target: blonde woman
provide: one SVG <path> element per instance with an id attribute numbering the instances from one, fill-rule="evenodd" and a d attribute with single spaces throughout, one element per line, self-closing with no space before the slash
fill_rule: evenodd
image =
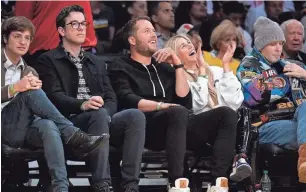
<path id="1" fill-rule="evenodd" d="M 223 67 L 223 63 L 222 60 L 227 51 L 228 46 L 231 44 L 242 45 L 243 47 L 242 35 L 236 26 L 229 20 L 223 20 L 213 31 L 210 40 L 210 46 L 211 46 L 213 50 L 211 52 L 203 51 L 204 60 L 211 66 L 214 66 Z M 229 60 L 229 66 L 230 68 L 233 72 L 235 74 L 240 62 L 239 60 L 233 58 L 233 54 Z"/>
<path id="2" fill-rule="evenodd" d="M 187 135 L 187 147 L 192 150 L 198 150 L 207 142 L 213 146 L 213 156 L 214 162 L 211 173 L 214 179 L 218 177 L 227 177 L 227 172 L 232 160 L 234 156 L 236 137 L 237 118 L 236 111 L 241 105 L 244 98 L 241 89 L 241 84 L 233 73 L 230 67 L 230 61 L 236 47 L 235 43 L 230 44 L 222 58 L 223 68 L 208 65 L 204 60 L 200 45 L 197 52 L 193 45 L 186 35 L 177 35 L 169 39 L 165 46 L 173 50 L 184 64 L 185 73 L 192 95 L 193 105 L 192 107 L 194 115 L 190 117 Z M 247 177 L 251 174 L 251 168 L 246 161 L 244 154 L 241 154 L 235 163 L 234 170 L 231 175 L 231 179 L 239 181 Z"/>

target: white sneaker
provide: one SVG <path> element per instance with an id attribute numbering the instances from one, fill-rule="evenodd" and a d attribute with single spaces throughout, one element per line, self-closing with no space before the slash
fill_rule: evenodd
<path id="1" fill-rule="evenodd" d="M 189 183 L 189 180 L 186 178 L 178 178 L 180 179 L 176 179 L 175 182 L 175 187 L 171 187 L 171 189 L 169 186 L 168 192 L 190 192 L 190 188 L 188 187 Z"/>
<path id="2" fill-rule="evenodd" d="M 233 169 L 231 174 L 230 175 L 230 179 L 233 181 L 239 182 L 248 177 L 251 176 L 252 172 L 252 168 L 251 167 L 246 161 L 244 158 L 239 158 L 238 160 L 233 163 Z"/>
<path id="3" fill-rule="evenodd" d="M 220 177 L 216 179 L 216 186 L 212 186 L 208 185 L 208 187 L 207 192 L 228 192 L 229 188 L 228 187 L 228 179 L 224 177 Z"/>

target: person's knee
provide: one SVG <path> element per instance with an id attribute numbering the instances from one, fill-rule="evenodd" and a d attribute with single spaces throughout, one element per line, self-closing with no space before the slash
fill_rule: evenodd
<path id="1" fill-rule="evenodd" d="M 167 112 L 167 114 L 169 117 L 170 118 L 174 118 L 174 119 L 179 121 L 183 121 L 187 120 L 188 121 L 189 110 L 186 108 L 182 106 L 174 106 L 167 109 L 168 114 Z"/>
<path id="2" fill-rule="evenodd" d="M 121 112 L 125 113 L 123 114 L 125 122 L 132 125 L 133 126 L 126 126 L 132 129 L 137 129 L 141 131 L 142 132 L 144 132 L 145 128 L 146 120 L 144 113 L 137 109 L 128 109 Z"/>
<path id="3" fill-rule="evenodd" d="M 88 114 L 90 117 L 92 119 L 96 121 L 107 122 L 109 123 L 110 119 L 110 117 L 108 111 L 104 108 L 99 108 L 101 109 L 89 111 Z"/>
<path id="4" fill-rule="evenodd" d="M 217 111 L 218 116 L 220 116 L 226 119 L 236 121 L 237 123 L 237 112 L 230 108 L 226 106 L 221 106 L 223 107 L 220 107 L 216 109 Z"/>
<path id="5" fill-rule="evenodd" d="M 39 131 L 39 133 L 42 137 L 51 136 L 53 137 L 56 136 L 60 135 L 60 132 L 58 128 L 54 122 L 50 120 L 46 119 L 41 119 L 36 123 Z"/>
<path id="6" fill-rule="evenodd" d="M 226 106 L 222 106 L 222 107 L 217 108 L 216 115 L 217 115 L 222 119 L 223 123 L 227 124 L 231 124 L 234 126 L 229 126 L 236 130 L 237 129 L 237 125 L 238 121 L 237 112 L 230 108 Z"/>

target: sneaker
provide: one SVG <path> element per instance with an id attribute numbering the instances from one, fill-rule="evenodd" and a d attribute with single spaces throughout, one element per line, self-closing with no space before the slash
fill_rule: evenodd
<path id="1" fill-rule="evenodd" d="M 172 188 L 170 184 L 168 187 L 168 192 L 190 192 L 190 188 L 188 187 L 189 183 L 189 180 L 186 178 L 180 178 L 175 180 L 175 184 Z"/>
<path id="2" fill-rule="evenodd" d="M 228 179 L 224 177 L 220 177 L 216 179 L 216 186 L 212 186 L 208 185 L 208 187 L 207 192 L 228 192 L 229 189 L 228 184 Z"/>
<path id="3" fill-rule="evenodd" d="M 239 182 L 248 177 L 251 176 L 252 172 L 252 170 L 251 166 L 247 163 L 245 158 L 241 157 L 239 159 L 234 161 L 233 165 L 233 169 L 231 175 L 230 173 L 230 178 L 232 181 Z"/>

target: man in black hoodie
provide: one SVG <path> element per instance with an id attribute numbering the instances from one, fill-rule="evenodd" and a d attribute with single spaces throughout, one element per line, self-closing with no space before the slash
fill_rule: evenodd
<path id="1" fill-rule="evenodd" d="M 127 57 L 123 57 L 114 61 L 108 68 L 109 76 L 114 89 L 117 95 L 120 109 L 133 108 L 137 108 L 145 113 L 147 122 L 146 129 L 146 145 L 149 149 L 156 150 L 166 150 L 167 155 L 170 186 L 173 186 L 176 179 L 183 176 L 183 163 L 186 147 L 186 133 L 188 121 L 188 111 L 192 106 L 192 98 L 182 64 L 179 58 L 169 49 L 162 49 L 157 52 L 157 38 L 155 30 L 148 17 L 138 17 L 131 20 L 124 26 L 123 33 L 124 40 L 130 48 L 131 55 Z"/>
<path id="2" fill-rule="evenodd" d="M 59 14 L 56 19 L 56 24 L 61 40 L 60 45 L 55 49 L 44 54 L 39 57 L 37 68 L 43 82 L 43 88 L 54 105 L 77 126 L 89 133 L 95 135 L 99 135 L 102 133 L 110 133 L 111 137 L 110 144 L 116 147 L 122 148 L 122 177 L 119 191 L 138 192 L 138 185 L 141 159 L 144 146 L 145 134 L 145 117 L 143 113 L 136 109 L 125 110 L 117 113 L 117 103 L 116 96 L 112 88 L 106 72 L 106 66 L 99 58 L 94 55 L 84 51 L 81 47 L 82 43 L 85 41 L 87 24 L 84 15 L 84 9 L 77 5 L 64 8 Z M 92 192 L 110 192 L 110 177 L 108 161 L 109 149 L 108 141 L 105 145 L 90 155 L 89 161 L 92 171 Z"/>

